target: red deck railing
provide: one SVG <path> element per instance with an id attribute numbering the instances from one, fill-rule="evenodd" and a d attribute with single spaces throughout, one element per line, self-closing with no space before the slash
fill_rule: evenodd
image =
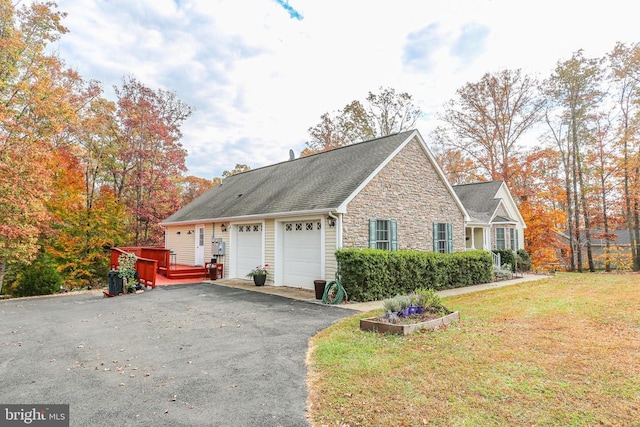
<path id="1" fill-rule="evenodd" d="M 125 252 L 133 253 L 137 256 L 136 269 L 138 272 L 140 282 L 146 286 L 155 287 L 157 274 L 159 273 L 172 280 L 207 277 L 208 272 L 208 268 L 200 266 L 187 266 L 175 264 L 175 258 L 172 265 L 171 258 L 171 250 L 163 247 L 117 247 L 111 249 L 111 260 L 110 258 L 111 269 L 118 269 L 118 257 Z"/>
<path id="2" fill-rule="evenodd" d="M 139 280 L 141 284 L 155 288 L 156 284 L 156 276 L 160 267 L 166 268 L 169 266 L 170 250 L 162 247 L 121 247 L 119 248 L 112 248 L 110 260 L 111 269 L 117 269 L 119 265 L 118 258 L 121 254 L 127 252 L 136 254 L 137 259 L 135 267 L 139 276 Z"/>

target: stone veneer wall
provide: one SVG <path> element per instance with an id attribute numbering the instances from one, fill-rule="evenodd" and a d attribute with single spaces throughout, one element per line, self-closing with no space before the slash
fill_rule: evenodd
<path id="1" fill-rule="evenodd" d="M 396 220 L 398 225 L 398 239 L 399 249 L 410 249 L 426 251 L 433 251 L 433 222 L 453 223 L 453 243 L 454 251 L 465 251 L 465 237 L 464 216 L 450 193 L 432 165 L 418 140 L 414 139 L 407 144 L 401 152 L 396 155 L 348 205 L 343 222 L 343 247 L 367 248 L 369 240 L 369 219 Z"/>

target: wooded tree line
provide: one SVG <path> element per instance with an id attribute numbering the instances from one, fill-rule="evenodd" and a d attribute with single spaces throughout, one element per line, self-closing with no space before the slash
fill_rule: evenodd
<path id="1" fill-rule="evenodd" d="M 9 0 L 0 0 L 0 291 L 6 277 L 11 285 L 29 268 L 51 267 L 63 276 L 68 287 L 84 286 L 103 278 L 108 268 L 105 246 L 163 244 L 159 222 L 227 176 L 250 169 L 242 163 L 213 181 L 185 175 L 186 152 L 181 144 L 181 126 L 193 111 L 172 92 L 148 87 L 133 76 L 126 76 L 115 89 L 116 101 L 106 100 L 101 83 L 83 78 L 47 49 L 68 31 L 61 23 L 65 15 L 52 2 L 32 3 L 18 7 Z M 466 83 L 443 109 L 438 129 L 427 139 L 452 184 L 501 178 L 508 184 L 528 225 L 524 240 L 535 264 L 542 267 L 557 262 L 558 231 L 566 232 L 570 242 L 567 260 L 571 269 L 595 268 L 590 243 L 595 239 L 608 240 L 613 229 L 631 230 L 633 268 L 640 269 L 640 187 L 640 46 L 619 44 L 604 58 L 586 58 L 581 50 L 559 63 L 545 80 L 526 75 L 520 69 L 486 73 L 478 82 Z M 381 87 L 378 93 L 370 92 L 364 101 L 353 101 L 337 112 L 323 114 L 319 123 L 309 129 L 310 138 L 304 155 L 414 128 L 421 113 L 410 94 Z M 581 246 L 586 247 L 586 259 L 582 259 Z"/>
<path id="2" fill-rule="evenodd" d="M 569 58 L 558 62 L 552 74 L 542 80 L 518 70 L 504 70 L 486 73 L 479 81 L 465 84 L 444 107 L 437 127 L 430 136 L 429 142 L 451 183 L 456 184 L 490 180 L 504 180 L 512 192 L 528 226 L 525 232 L 525 244 L 536 266 L 545 268 L 565 261 L 570 271 L 595 270 L 596 261 L 592 250 L 593 240 L 604 241 L 606 246 L 604 258 L 599 260 L 608 271 L 613 263 L 640 268 L 640 205 L 640 44 L 627 45 L 619 43 L 604 58 L 587 58 L 582 51 L 577 51 Z M 303 155 L 335 148 L 358 141 L 411 129 L 421 113 L 409 94 L 381 88 L 379 94 L 370 93 L 365 102 L 354 101 L 335 113 L 322 115 L 320 123 L 309 129 L 310 139 Z M 632 255 L 627 261 L 611 246 L 612 230 L 622 230 L 630 234 Z M 558 236 L 564 232 L 568 245 Z"/>
<path id="3" fill-rule="evenodd" d="M 83 79 L 77 72 L 66 67 L 62 58 L 48 52 L 49 46 L 68 31 L 62 24 L 65 14 L 58 11 L 52 2 L 30 4 L 17 7 L 9 0 L 0 1 L 0 290 L 7 277 L 7 283 L 14 284 L 30 269 L 55 269 L 69 287 L 90 285 L 96 278 L 103 279 L 109 266 L 104 248 L 114 245 L 162 244 L 162 231 L 157 224 L 184 203 L 213 185 L 210 181 L 192 177 L 184 177 L 186 153 L 180 142 L 182 124 L 193 111 L 172 92 L 152 89 L 128 75 L 115 90 L 116 102 L 105 100 L 100 82 Z"/>
<path id="4" fill-rule="evenodd" d="M 507 70 L 485 74 L 479 82 L 469 83 L 458 90 L 455 97 L 446 105 L 441 118 L 444 124 L 434 132 L 434 143 L 447 173 L 455 183 L 478 179 L 500 179 L 506 182 L 519 203 L 528 227 L 525 233 L 526 246 L 537 266 L 556 263 L 559 249 L 567 249 L 566 255 L 560 257 L 571 271 L 595 270 L 597 260 L 609 271 L 614 260 L 617 266 L 626 264 L 638 270 L 640 263 L 638 248 L 639 234 L 638 198 L 640 194 L 640 135 L 638 131 L 640 98 L 640 44 L 628 45 L 619 43 L 603 58 L 587 58 L 580 49 L 567 59 L 559 61 L 550 76 L 540 81 L 517 70 Z M 611 243 L 613 230 L 622 230 L 631 237 L 631 259 L 623 260 Z M 595 260 L 593 242 L 602 240 L 606 247 L 601 259 Z M 557 235 L 562 231 L 568 239 L 568 245 Z"/>

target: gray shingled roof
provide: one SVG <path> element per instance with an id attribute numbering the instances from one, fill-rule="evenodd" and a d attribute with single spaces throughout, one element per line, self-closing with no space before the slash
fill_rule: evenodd
<path id="1" fill-rule="evenodd" d="M 504 181 L 497 181 L 481 182 L 469 184 L 456 185 L 452 186 L 453 189 L 463 205 L 471 217 L 472 221 L 476 221 L 488 223 L 494 214 L 500 203 L 500 199 L 494 198 Z"/>
<path id="2" fill-rule="evenodd" d="M 608 237 L 610 243 L 623 246 L 629 246 L 631 243 L 631 239 L 628 230 L 610 230 L 608 234 L 605 234 L 604 230 L 598 229 L 591 229 L 591 242 L 593 246 L 606 246 L 606 237 Z M 586 244 L 586 234 L 585 230 L 580 230 L 580 240 L 581 244 Z M 568 240 L 568 231 L 564 231 L 559 234 Z"/>
<path id="3" fill-rule="evenodd" d="M 225 178 L 220 185 L 213 188 L 166 219 L 163 224 L 222 218 L 232 218 L 294 212 L 299 212 L 336 209 L 405 141 L 411 136 L 414 131 L 407 131 L 288 161 L 252 170 Z"/>

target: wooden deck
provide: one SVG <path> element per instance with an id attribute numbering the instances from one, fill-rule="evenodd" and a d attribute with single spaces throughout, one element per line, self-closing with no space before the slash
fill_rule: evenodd
<path id="1" fill-rule="evenodd" d="M 209 273 L 207 267 L 197 266 L 193 266 L 178 264 L 170 264 L 168 269 L 166 268 L 159 268 L 160 276 L 163 276 L 170 280 L 199 279 L 204 279 L 209 278 Z"/>
<path id="2" fill-rule="evenodd" d="M 165 286 L 187 284 L 194 284 L 201 283 L 210 279 L 208 277 L 192 278 L 178 278 L 170 279 L 165 276 L 159 273 L 156 277 L 156 286 Z"/>
<path id="3" fill-rule="evenodd" d="M 162 247 L 112 247 L 111 252 L 110 261 L 112 270 L 118 269 L 119 263 L 119 256 L 126 252 L 135 254 L 137 258 L 136 265 L 136 269 L 139 275 L 140 283 L 146 286 L 154 287 L 159 284 L 194 283 L 210 278 L 208 265 L 202 266 L 183 265 L 172 262 L 175 259 L 170 250 Z"/>

